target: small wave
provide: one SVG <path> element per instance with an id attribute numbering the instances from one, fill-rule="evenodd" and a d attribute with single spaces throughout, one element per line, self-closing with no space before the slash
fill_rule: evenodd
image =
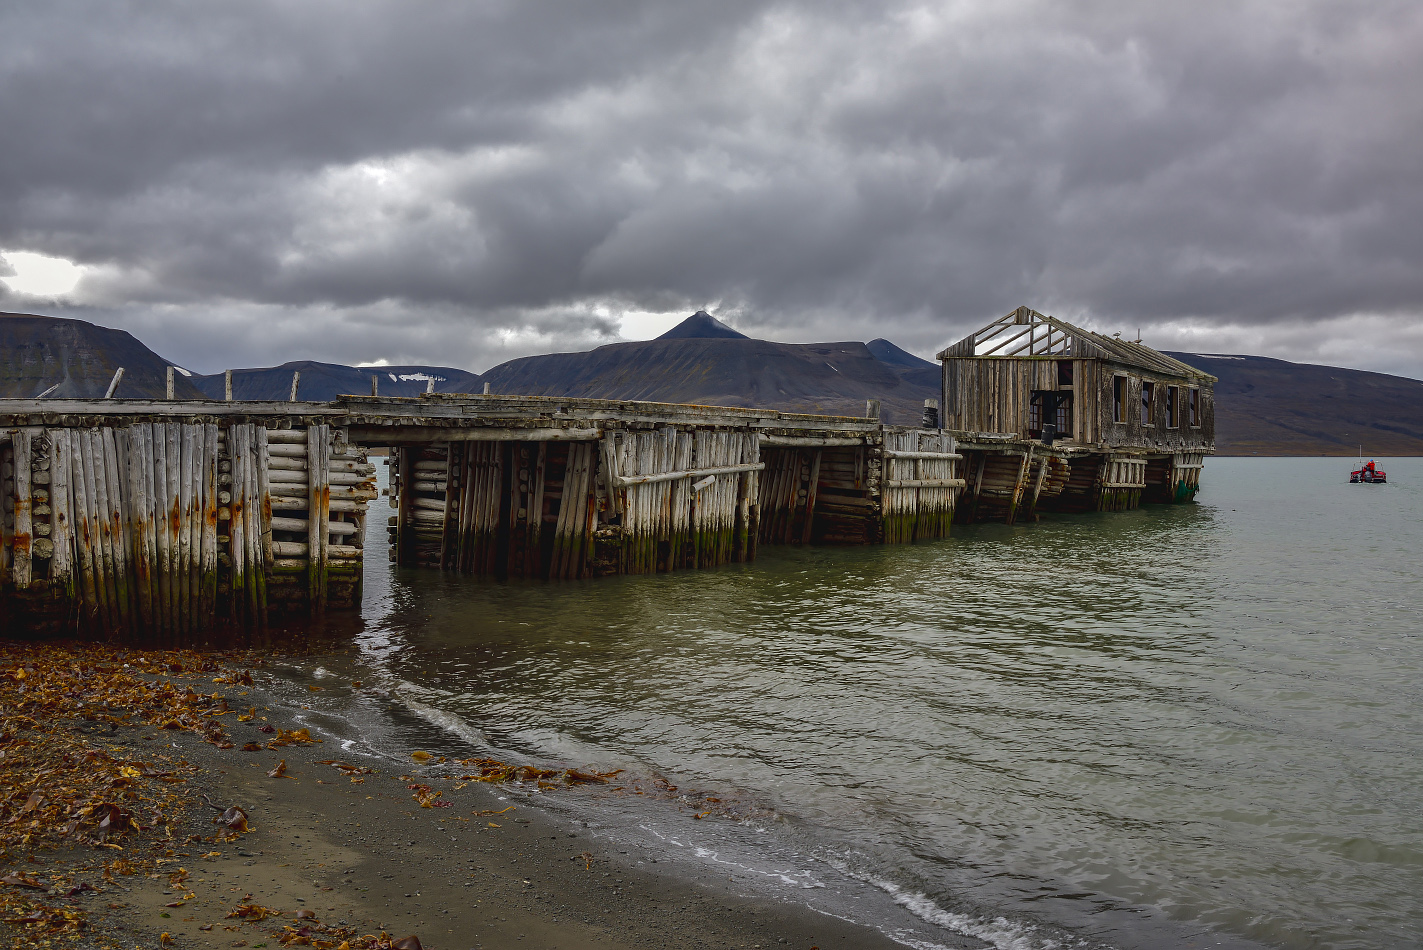
<path id="1" fill-rule="evenodd" d="M 460 717 L 421 702 L 412 698 L 402 690 L 393 694 L 406 708 L 428 722 L 470 744 L 483 749 L 490 749 L 490 744 L 484 732 Z"/>
<path id="2" fill-rule="evenodd" d="M 1066 950 L 1060 941 L 1044 936 L 1034 925 L 1014 922 L 1000 916 L 991 920 L 949 911 L 941 907 L 924 894 L 902 888 L 888 881 L 867 875 L 863 880 L 888 894 L 896 903 L 918 918 L 957 933 L 986 941 L 999 950 Z M 896 939 L 914 946 L 913 941 L 896 937 Z"/>

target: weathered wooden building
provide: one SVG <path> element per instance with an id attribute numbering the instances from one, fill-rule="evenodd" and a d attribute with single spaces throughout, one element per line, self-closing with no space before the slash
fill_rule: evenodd
<path id="1" fill-rule="evenodd" d="M 1003 450 L 967 460 L 963 472 L 978 503 L 959 507 L 961 521 L 987 511 L 997 516 L 1025 474 L 1034 482 L 1039 510 L 1077 511 L 1130 509 L 1143 502 L 1188 501 L 1197 491 L 1203 458 L 1214 451 L 1214 377 L 1140 343 L 1094 333 L 1023 306 L 938 353 L 943 372 L 943 425 L 968 439 L 1009 441 Z M 1024 442 L 1053 446 L 1055 461 L 1040 457 L 1036 479 L 1030 471 L 1033 451 Z"/>

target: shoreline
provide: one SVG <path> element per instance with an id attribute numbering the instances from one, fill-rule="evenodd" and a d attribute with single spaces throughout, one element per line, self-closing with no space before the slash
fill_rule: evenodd
<path id="1" fill-rule="evenodd" d="M 221 749 L 198 731 L 147 726 L 118 728 L 102 740 L 115 754 L 162 770 L 189 765 L 182 787 L 189 805 L 168 819 L 168 838 L 136 843 L 157 846 L 144 873 L 100 878 L 66 902 L 87 912 L 89 926 L 69 947 L 247 947 L 310 946 L 356 950 L 359 935 L 390 942 L 414 935 L 427 950 L 511 947 L 594 948 L 712 947 L 883 950 L 904 945 L 875 927 L 767 893 L 751 893 L 711 873 L 637 853 L 580 821 L 502 793 L 498 785 L 422 774 L 440 758 L 403 764 L 354 756 L 334 737 L 270 749 L 265 745 L 305 727 L 300 712 L 255 685 L 212 683 L 213 677 L 171 675 L 173 686 L 223 698 L 233 713 L 217 717 L 233 748 Z M 40 854 L 41 866 L 50 871 L 67 866 L 76 879 L 103 854 L 81 847 Z M 252 829 L 228 842 L 214 842 L 216 808 L 243 807 Z M 981 942 L 934 928 L 933 943 L 947 947 L 983 947 Z M 364 773 L 323 763 L 334 759 L 374 770 Z M 0 924 L 0 930 L 23 935 L 25 925 Z M 57 725 L 61 731 L 79 732 L 78 720 Z M 234 721 L 251 706 L 253 719 Z"/>

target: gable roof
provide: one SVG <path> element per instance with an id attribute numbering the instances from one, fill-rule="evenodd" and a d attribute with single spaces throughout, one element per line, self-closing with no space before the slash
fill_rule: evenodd
<path id="1" fill-rule="evenodd" d="M 1095 333 L 1023 306 L 938 353 L 938 360 L 970 358 L 1016 358 L 1036 356 L 1055 356 L 1080 359 L 1103 359 L 1165 374 L 1214 381 L 1213 376 L 1141 343 Z"/>

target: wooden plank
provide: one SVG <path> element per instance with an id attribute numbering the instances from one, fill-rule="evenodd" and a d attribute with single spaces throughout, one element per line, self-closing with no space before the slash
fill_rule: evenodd
<path id="1" fill-rule="evenodd" d="M 965 479 L 955 478 L 932 478 L 914 479 L 892 479 L 885 482 L 885 487 L 891 489 L 944 489 L 963 488 L 967 485 Z"/>

